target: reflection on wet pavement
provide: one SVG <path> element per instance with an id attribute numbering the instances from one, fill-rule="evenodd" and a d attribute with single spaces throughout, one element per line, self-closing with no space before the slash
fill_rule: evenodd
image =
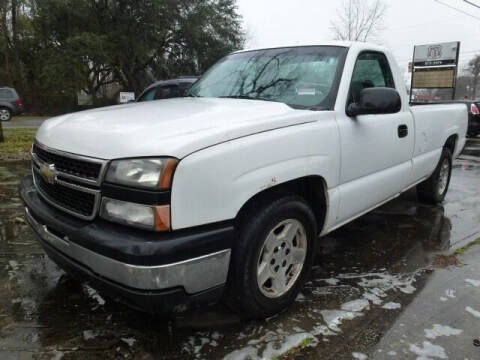
<path id="1" fill-rule="evenodd" d="M 0 359 L 87 359 L 124 358 L 147 359 L 222 359 L 269 358 L 288 353 L 287 358 L 296 356 L 332 358 L 361 358 L 371 351 L 432 279 L 437 271 L 430 267 L 436 255 L 480 236 L 480 142 L 469 144 L 460 159 L 456 160 L 449 193 L 443 207 L 421 205 L 416 200 L 415 193 L 411 191 L 322 239 L 320 252 L 311 278 L 291 309 L 264 322 L 243 322 L 221 305 L 191 311 L 170 319 L 146 315 L 105 299 L 87 284 L 80 284 L 66 276 L 47 259 L 23 220 L 17 189 L 19 179 L 30 172 L 28 163 L 0 164 L 0 322 Z M 429 335 L 447 331 L 458 333 L 458 329 L 430 326 Z M 411 356 L 426 350 L 421 341 L 413 350 L 406 349 Z M 477 278 L 473 277 L 470 286 L 474 286 Z M 451 293 L 441 296 L 448 300 Z"/>

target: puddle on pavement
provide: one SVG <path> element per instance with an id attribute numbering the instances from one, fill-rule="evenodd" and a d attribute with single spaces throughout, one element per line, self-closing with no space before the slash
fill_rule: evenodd
<path id="1" fill-rule="evenodd" d="M 161 359 L 191 358 L 206 359 L 243 359 L 272 358 L 299 346 L 308 346 L 313 355 L 331 358 L 350 358 L 353 351 L 366 351 L 375 344 L 428 281 L 432 271 L 430 267 L 435 257 L 456 243 L 479 232 L 480 214 L 480 146 L 473 144 L 456 163 L 450 189 L 444 206 L 433 207 L 419 204 L 412 191 L 323 238 L 311 279 L 290 309 L 266 321 L 250 322 L 241 321 L 221 305 L 191 311 L 169 319 L 146 315 L 101 297 L 95 290 L 66 276 L 49 261 L 22 220 L 21 207 L 17 194 L 18 179 L 30 172 L 28 163 L 0 164 L 0 316 L 0 358 L 74 359 L 106 359 L 110 358 Z"/>

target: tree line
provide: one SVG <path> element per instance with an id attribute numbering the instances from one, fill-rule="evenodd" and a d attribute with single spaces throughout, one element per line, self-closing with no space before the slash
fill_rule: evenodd
<path id="1" fill-rule="evenodd" d="M 126 91 L 133 91 L 138 95 L 140 91 L 154 80 L 186 75 L 198 75 L 227 53 L 243 47 L 244 35 L 241 26 L 241 18 L 237 11 L 235 0 L 8 0 L 0 0 L 0 86 L 13 86 L 23 97 L 27 110 L 38 113 L 51 114 L 74 110 L 77 106 L 77 94 L 81 91 L 92 97 L 95 107 L 113 101 L 101 95 L 101 89 L 111 84 L 116 84 Z"/>

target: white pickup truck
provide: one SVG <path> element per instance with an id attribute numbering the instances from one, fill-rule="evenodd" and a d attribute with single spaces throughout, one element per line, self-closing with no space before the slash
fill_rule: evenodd
<path id="1" fill-rule="evenodd" d="M 146 311 L 182 311 L 190 306 L 215 301 L 223 297 L 242 315 L 251 318 L 263 318 L 279 312 L 292 302 L 309 275 L 317 245 L 322 236 L 416 186 L 419 199 L 434 204 L 442 202 L 448 189 L 453 159 L 464 148 L 468 114 L 463 104 L 410 106 L 403 77 L 390 52 L 378 46 L 362 43 L 328 43 L 318 45 L 282 47 L 241 51 L 229 55 L 218 62 L 191 88 L 189 97 L 123 105 L 64 115 L 46 121 L 39 129 L 32 150 L 32 176 L 23 180 L 20 189 L 28 221 L 46 252 L 61 268 L 88 281 L 104 294 Z"/>

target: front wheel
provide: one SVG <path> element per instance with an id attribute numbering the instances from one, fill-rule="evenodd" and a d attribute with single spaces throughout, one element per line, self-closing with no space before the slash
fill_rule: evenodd
<path id="1" fill-rule="evenodd" d="M 12 114 L 12 113 L 8 108 L 2 107 L 0 109 L 0 121 L 7 121 L 11 120 Z"/>
<path id="2" fill-rule="evenodd" d="M 302 198 L 292 195 L 284 195 L 261 206 L 252 206 L 239 222 L 239 235 L 233 250 L 230 272 L 227 287 L 227 303 L 243 317 L 261 319 L 274 315 L 289 306 L 294 300 L 309 275 L 312 265 L 314 256 L 316 235 L 316 223 L 314 215 L 307 203 Z"/>
<path id="3" fill-rule="evenodd" d="M 452 169 L 452 154 L 448 148 L 443 148 L 440 160 L 433 174 L 426 180 L 418 185 L 417 186 L 417 194 L 420 200 L 432 204 L 438 204 L 443 201 L 447 193 L 450 181 Z"/>

